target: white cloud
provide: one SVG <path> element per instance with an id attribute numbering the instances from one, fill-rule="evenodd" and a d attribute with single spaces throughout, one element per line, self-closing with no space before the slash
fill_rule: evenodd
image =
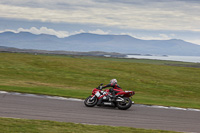
<path id="1" fill-rule="evenodd" d="M 180 38 L 180 37 L 177 36 L 179 35 L 173 34 L 158 34 L 153 36 L 149 35 L 142 34 L 138 35 L 136 35 L 132 33 L 121 33 L 121 35 L 129 35 L 135 38 L 136 38 L 144 40 L 166 40 L 173 39 L 177 39 L 179 38 L 183 40 L 185 41 L 199 45 L 200 45 L 200 39 L 188 39 L 187 37 L 187 39 L 183 37 Z"/>
<path id="2" fill-rule="evenodd" d="M 163 40 L 171 39 L 173 38 L 169 35 L 165 34 L 159 34 L 160 39 Z"/>
<path id="3" fill-rule="evenodd" d="M 200 39 L 191 39 L 193 40 L 189 39 L 184 40 L 188 42 L 189 42 L 200 45 Z"/>
<path id="4" fill-rule="evenodd" d="M 108 34 L 112 31 L 104 31 L 100 29 L 95 29 L 97 30 L 89 31 L 89 33 L 100 34 Z"/>
<path id="5" fill-rule="evenodd" d="M 45 34 L 54 35 L 60 38 L 66 37 L 70 35 L 70 33 L 66 31 L 56 31 L 56 30 L 45 27 L 42 27 L 38 29 L 36 27 L 32 27 L 29 29 L 19 28 L 16 30 L 7 29 L 3 31 L 0 31 L 1 32 L 10 31 L 15 33 L 24 32 L 29 32 L 33 34 Z"/>
<path id="6" fill-rule="evenodd" d="M 26 29 L 20 28 L 19 27 L 18 32 L 25 31 L 30 32 L 34 34 L 45 34 L 54 35 L 60 38 L 66 37 L 70 35 L 69 34 L 67 31 L 55 31 L 54 29 L 50 29 L 46 27 L 42 27 L 39 29 L 38 29 L 34 27 L 29 28 L 31 29 Z"/>
<path id="7" fill-rule="evenodd" d="M 142 34 L 137 35 L 132 33 L 121 33 L 121 35 L 129 35 L 135 38 L 136 38 L 144 40 L 167 40 L 176 38 L 176 35 L 174 34 L 156 34 L 158 35 L 155 34 L 154 36 Z"/>
<path id="8" fill-rule="evenodd" d="M 86 33 L 86 31 L 85 31 L 81 29 L 82 30 L 71 32 L 70 35 L 73 35 L 82 33 Z"/>
<path id="9" fill-rule="evenodd" d="M 54 35 L 60 38 L 69 37 L 67 36 L 83 33 L 87 33 L 102 34 L 108 34 L 111 32 L 109 31 L 104 31 L 100 29 L 93 30 L 87 31 L 82 30 L 82 29 L 78 31 L 69 32 L 67 31 L 58 31 L 50 28 L 44 27 L 39 28 L 39 29 L 35 27 L 31 27 L 30 29 L 19 28 L 16 30 L 6 29 L 2 31 L 0 31 L 0 33 L 7 31 L 10 31 L 15 33 L 24 32 L 29 32 L 33 34 L 43 34 Z"/>

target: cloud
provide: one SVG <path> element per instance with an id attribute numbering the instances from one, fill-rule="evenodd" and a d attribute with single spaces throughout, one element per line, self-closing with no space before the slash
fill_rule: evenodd
<path id="1" fill-rule="evenodd" d="M 185 41 L 189 42 L 200 45 L 200 39 L 185 39 Z"/>
<path id="2" fill-rule="evenodd" d="M 55 31 L 54 29 L 50 29 L 46 27 L 42 27 L 39 29 L 38 29 L 34 27 L 29 28 L 31 29 L 26 29 L 20 28 L 19 27 L 18 32 L 25 31 L 30 32 L 34 34 L 45 34 L 54 35 L 60 38 L 66 37 L 69 36 L 69 32 L 65 31 Z"/>
<path id="3" fill-rule="evenodd" d="M 85 31 L 81 29 L 82 30 L 70 32 L 68 31 L 58 31 L 50 28 L 44 27 L 39 28 L 33 27 L 29 28 L 31 29 L 19 28 L 16 30 L 6 29 L 2 31 L 0 31 L 0 33 L 4 32 L 9 31 L 16 33 L 23 32 L 29 32 L 33 34 L 43 34 L 54 35 L 60 38 L 69 37 L 67 36 L 83 33 L 87 33 L 102 34 L 108 34 L 112 31 L 104 31 L 100 29 Z"/>
<path id="4" fill-rule="evenodd" d="M 7 29 L 3 31 L 0 31 L 1 32 L 10 31 L 15 33 L 24 32 L 29 32 L 33 34 L 45 34 L 54 35 L 60 38 L 66 37 L 70 35 L 70 33 L 66 31 L 56 31 L 56 30 L 45 27 L 42 27 L 38 29 L 36 27 L 32 27 L 29 29 L 19 28 L 16 30 Z"/>
<path id="5" fill-rule="evenodd" d="M 125 32 L 127 33 L 121 33 L 121 35 L 129 35 L 135 38 L 141 39 L 144 40 L 166 40 L 175 39 L 179 39 L 192 43 L 199 45 L 200 45 L 200 40 L 199 38 L 194 36 L 195 37 L 186 37 L 178 35 L 178 33 L 176 34 L 172 33 L 166 34 L 168 33 L 164 34 L 165 33 L 156 34 L 152 32 L 153 35 L 143 33 L 139 34 L 131 33 Z"/>
<path id="6" fill-rule="evenodd" d="M 108 34 L 112 32 L 110 31 L 104 31 L 100 29 L 95 29 L 97 30 L 89 31 L 88 30 L 89 33 L 100 34 Z"/>
<path id="7" fill-rule="evenodd" d="M 176 38 L 178 36 L 175 34 L 169 34 L 159 33 L 161 34 L 148 35 L 143 33 L 139 34 L 129 33 L 119 33 L 122 35 L 129 35 L 135 38 L 141 39 L 144 40 L 167 40 Z"/>
<path id="8" fill-rule="evenodd" d="M 143 0 L 139 1 L 135 0 L 101 0 L 97 1 L 91 0 L 73 0 L 75 1 L 58 0 L 54 1 L 50 0 L 34 0 L 36 1 L 28 0 L 0 0 L 0 15 L 2 18 L 19 19 L 23 19 L 31 21 L 37 21 L 57 23 L 67 23 L 88 24 L 113 27 L 124 29 L 134 29 L 157 30 L 181 30 L 196 31 L 200 31 L 199 25 L 200 19 L 199 15 L 200 9 L 200 3 L 196 0 L 189 1 L 185 0 L 173 0 L 175 1 L 167 0 Z"/>

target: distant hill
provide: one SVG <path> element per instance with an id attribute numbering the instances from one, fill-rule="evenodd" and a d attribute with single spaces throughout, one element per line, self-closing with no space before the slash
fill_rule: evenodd
<path id="1" fill-rule="evenodd" d="M 43 34 L 37 35 L 27 32 L 14 33 L 12 32 L 5 32 L 0 34 L 0 46 L 13 47 L 23 49 L 49 50 L 53 51 L 57 50 L 68 51 L 78 51 L 82 52 L 93 51 L 116 52 L 120 53 L 141 54 L 148 54 L 167 55 L 196 56 L 200 56 L 200 45 L 198 45 L 181 40 L 177 39 L 165 40 L 143 40 L 139 39 L 126 35 L 102 35 L 87 33 L 83 33 L 74 35 L 64 38 L 59 38 L 55 36 Z"/>
<path id="2" fill-rule="evenodd" d="M 126 54 L 122 54 L 114 52 L 107 52 L 97 51 L 83 52 L 67 51 L 52 51 L 42 50 L 28 49 L 24 49 L 14 48 L 10 47 L 0 46 L 0 52 L 18 53 L 23 53 L 36 54 L 34 55 L 41 54 L 47 54 L 60 55 L 64 55 L 81 56 L 92 56 L 109 57 L 122 58 L 126 58 L 127 56 Z"/>

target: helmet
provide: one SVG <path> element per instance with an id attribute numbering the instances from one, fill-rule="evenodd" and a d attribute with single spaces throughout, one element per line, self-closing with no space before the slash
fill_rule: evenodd
<path id="1" fill-rule="evenodd" d="M 117 80 L 115 79 L 111 79 L 110 82 L 112 84 L 117 83 Z"/>

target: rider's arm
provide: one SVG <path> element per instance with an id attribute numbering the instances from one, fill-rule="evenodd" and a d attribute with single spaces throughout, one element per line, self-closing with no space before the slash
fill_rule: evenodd
<path id="1" fill-rule="evenodd" d="M 112 84 L 108 84 L 104 86 L 101 88 L 113 87 L 115 86 Z"/>
<path id="2" fill-rule="evenodd" d="M 117 83 L 114 88 L 118 89 L 122 89 Z"/>

